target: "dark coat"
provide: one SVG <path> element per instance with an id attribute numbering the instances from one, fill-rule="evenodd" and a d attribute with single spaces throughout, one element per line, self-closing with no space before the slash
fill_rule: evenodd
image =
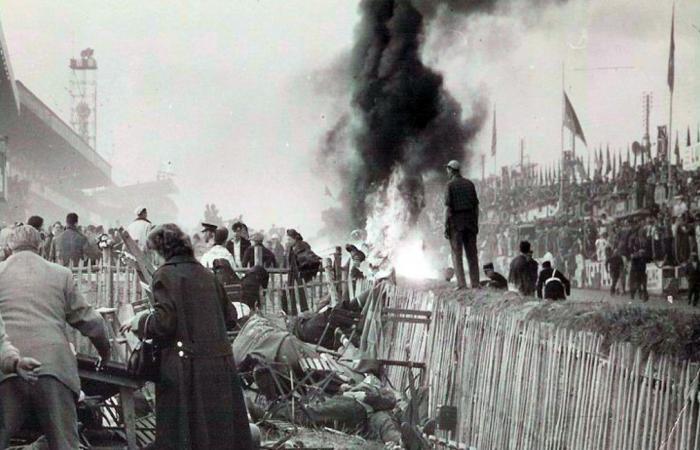
<path id="1" fill-rule="evenodd" d="M 451 178 L 447 185 L 445 195 L 444 204 L 446 207 L 446 217 L 445 230 L 454 231 L 460 232 L 466 230 L 478 235 L 479 202 L 474 184 L 469 180 L 458 175 Z"/>
<path id="2" fill-rule="evenodd" d="M 248 449 L 252 446 L 247 414 L 240 382 L 226 333 L 227 326 L 231 327 L 236 314 L 222 287 L 210 271 L 189 256 L 177 256 L 170 259 L 156 271 L 153 277 L 152 290 L 155 301 L 155 310 L 150 319 L 142 316 L 136 333 L 141 337 L 153 338 L 161 352 L 160 380 L 156 385 L 156 449 Z M 187 343 L 186 332 L 197 347 Z M 178 347 L 177 342 L 183 342 L 185 347 Z M 181 358 L 180 350 L 185 352 Z"/>
<path id="3" fill-rule="evenodd" d="M 700 262 L 692 259 L 685 265 L 686 274 L 689 286 L 690 287 L 700 286 Z"/>
<path id="4" fill-rule="evenodd" d="M 508 279 L 510 283 L 514 285 L 522 295 L 534 295 L 536 286 L 538 263 L 532 259 L 522 254 L 515 257 L 512 261 L 510 267 L 509 275 Z"/>
<path id="5" fill-rule="evenodd" d="M 75 266 L 79 265 L 80 260 L 84 260 L 86 250 L 89 244 L 88 240 L 77 228 L 69 227 L 54 238 L 53 244 L 55 249 L 56 262 L 65 266 L 71 265 Z"/>
<path id="6" fill-rule="evenodd" d="M 276 268 L 277 264 L 275 256 L 269 249 L 262 245 L 262 266 L 265 268 Z M 253 267 L 255 264 L 255 245 L 250 245 L 247 249 L 243 255 L 241 263 L 243 267 Z"/>
<path id="7" fill-rule="evenodd" d="M 545 268 L 540 271 L 536 286 L 538 298 L 542 298 L 552 300 L 564 300 L 570 293 L 570 282 L 561 271 L 555 269 L 551 268 Z M 547 282 L 551 278 L 555 277 L 560 282 L 553 281 Z"/>
<path id="8" fill-rule="evenodd" d="M 607 259 L 605 264 L 608 271 L 613 277 L 619 277 L 622 272 L 624 265 L 624 260 L 620 254 L 615 254 Z"/>
<path id="9" fill-rule="evenodd" d="M 486 282 L 486 286 L 496 289 L 501 290 L 506 290 L 508 287 L 508 282 L 504 276 L 497 272 L 493 272 L 493 273 Z"/>
<path id="10" fill-rule="evenodd" d="M 241 251 L 240 257 L 242 265 L 245 267 L 243 263 L 243 257 L 250 246 L 251 248 L 251 243 L 247 238 L 241 237 L 240 247 Z M 226 248 L 231 254 L 235 256 L 234 249 L 235 242 L 231 238 L 226 244 Z"/>

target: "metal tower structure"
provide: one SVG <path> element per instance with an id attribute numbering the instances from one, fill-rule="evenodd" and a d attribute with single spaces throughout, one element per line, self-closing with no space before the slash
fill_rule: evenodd
<path id="1" fill-rule="evenodd" d="M 94 50 L 90 48 L 81 51 L 79 59 L 73 58 L 70 61 L 71 76 L 69 90 L 72 99 L 71 110 L 71 125 L 74 129 L 83 139 L 87 143 L 95 150 L 97 150 L 96 142 L 97 130 L 97 63 L 93 56 Z"/>

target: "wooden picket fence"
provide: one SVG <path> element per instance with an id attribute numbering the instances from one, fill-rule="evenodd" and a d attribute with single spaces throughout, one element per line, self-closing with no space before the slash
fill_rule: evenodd
<path id="1" fill-rule="evenodd" d="M 607 348 L 603 348 L 603 337 L 594 333 L 569 330 L 534 321 L 523 321 L 510 314 L 474 314 L 469 306 L 445 301 L 428 293 L 413 293 L 396 289 L 388 303 L 433 310 L 429 334 L 411 324 L 398 324 L 397 328 L 385 330 L 384 338 L 398 341 L 385 343 L 384 348 L 393 357 L 399 357 L 406 347 L 412 351 L 412 359 L 425 361 L 428 371 L 426 383 L 430 387 L 429 408 L 431 417 L 438 418 L 445 406 L 457 408 L 457 428 L 453 431 L 442 430 L 437 433 L 438 448 L 545 450 L 549 449 L 586 450 L 604 449 L 623 450 L 652 449 L 657 450 L 687 450 L 700 448 L 700 430 L 698 388 L 700 365 L 661 355 L 643 355 L 641 351 L 627 343 L 617 343 Z M 395 384 L 405 381 L 406 369 L 397 368 L 388 375 Z"/>

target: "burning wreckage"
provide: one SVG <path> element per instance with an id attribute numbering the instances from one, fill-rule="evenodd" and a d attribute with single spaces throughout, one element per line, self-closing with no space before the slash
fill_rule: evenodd
<path id="1" fill-rule="evenodd" d="M 332 428 L 348 433 L 358 434 L 366 439 L 381 442 L 388 448 L 422 449 L 431 447 L 423 431 L 431 428 L 427 416 L 427 388 L 418 385 L 421 381 L 408 374 L 406 386 L 393 386 L 385 375 L 384 367 L 392 362 L 379 359 L 382 309 L 386 299 L 386 287 L 393 283 L 393 270 L 378 271 L 374 280 L 361 279 L 361 272 L 355 268 L 354 284 L 357 289 L 354 297 L 329 294 L 320 304 L 318 310 L 304 312 L 295 317 L 280 315 L 271 316 L 258 311 L 251 313 L 247 307 L 240 308 L 239 327 L 232 344 L 237 366 L 244 385 L 246 402 L 252 421 L 263 426 L 272 426 L 280 421 L 308 427 Z"/>

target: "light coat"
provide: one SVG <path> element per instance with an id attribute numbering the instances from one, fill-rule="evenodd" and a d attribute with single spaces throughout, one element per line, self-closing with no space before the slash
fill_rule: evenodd
<path id="1" fill-rule="evenodd" d="M 46 375 L 54 376 L 78 396 L 80 389 L 80 383 L 75 355 L 71 351 L 68 339 L 69 325 L 76 329 L 90 340 L 101 353 L 107 353 L 110 345 L 108 328 L 102 317 L 87 303 L 82 295 L 77 289 L 71 271 L 57 264 L 48 262 L 32 251 L 21 251 L 12 255 L 4 262 L 0 264 L 0 314 L 4 319 L 6 331 L 24 357 L 33 357 L 43 364 L 38 370 L 39 376 Z M 15 375 L 3 375 L 0 382 L 9 376 Z"/>

